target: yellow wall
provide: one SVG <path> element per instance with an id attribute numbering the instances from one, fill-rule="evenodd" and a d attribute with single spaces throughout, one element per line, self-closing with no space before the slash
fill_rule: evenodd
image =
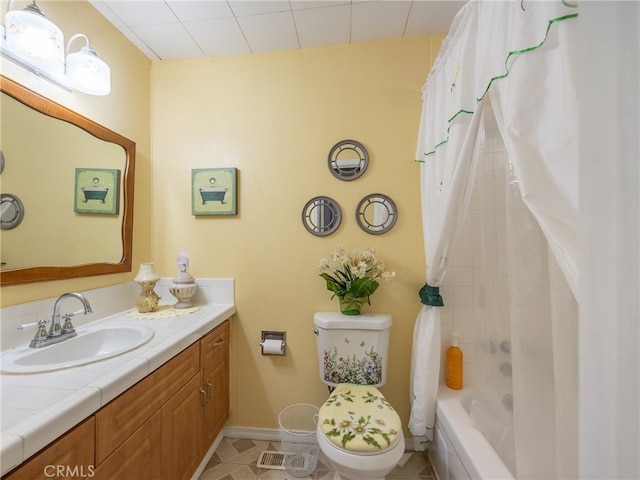
<path id="1" fill-rule="evenodd" d="M 90 4 L 83 0 L 71 1 L 43 1 L 37 2 L 48 18 L 59 26 L 68 40 L 75 33 L 85 33 L 99 56 L 110 65 L 112 90 L 110 95 L 103 97 L 92 96 L 76 92 L 68 92 L 22 69 L 4 58 L 0 60 L 0 72 L 31 89 L 95 121 L 136 142 L 136 169 L 133 250 L 133 266 L 150 259 L 151 227 L 149 211 L 150 207 L 151 144 L 150 123 L 150 79 L 151 61 L 136 48 Z M 1 289 L 1 306 L 7 306 L 57 296 L 67 291 L 84 290 L 116 284 L 131 280 L 135 276 L 135 272 L 109 275 L 70 280 L 43 282 L 20 286 L 8 286 Z M 0 6 L 3 25 L 7 2 L 1 1 Z M 16 1 L 13 8 L 23 8 L 27 2 Z M 80 47 L 83 43 L 78 40 L 74 47 Z M 64 228 L 64 223 L 58 223 L 57 228 Z M 11 159 L 6 159 L 8 171 Z M 6 121 L 3 113 L 2 122 Z"/>
<path id="2" fill-rule="evenodd" d="M 328 392 L 319 379 L 313 323 L 313 312 L 339 309 L 318 274 L 317 262 L 343 244 L 348 250 L 371 246 L 398 276 L 392 284 L 383 284 L 373 297 L 369 311 L 392 313 L 394 322 L 391 332 L 390 373 L 383 391 L 398 410 L 406 426 L 409 412 L 409 374 L 413 325 L 420 307 L 418 292 L 424 282 L 424 261 L 419 192 L 419 166 L 414 160 L 421 105 L 421 89 L 442 37 L 421 36 L 350 45 L 230 57 L 154 62 L 152 80 L 153 173 L 152 177 L 153 259 L 162 276 L 174 276 L 176 253 L 182 250 L 188 252 L 194 277 L 231 277 L 235 278 L 237 314 L 232 324 L 231 395 L 232 410 L 229 426 L 276 428 L 278 412 L 288 404 L 300 402 L 322 403 Z M 238 215 L 197 217 L 191 215 L 191 168 L 237 167 L 238 171 Z M 359 200 L 369 193 L 387 193 L 398 205 L 398 223 L 385 235 L 368 235 L 355 224 L 355 209 Z M 326 158 L 332 146 L 342 139 L 355 139 L 365 144 L 370 156 L 369 170 L 356 181 L 343 182 L 330 175 Z M 314 237 L 300 223 L 303 204 L 318 194 L 333 197 L 342 208 L 343 221 L 338 231 L 327 237 Z M 285 357 L 260 356 L 259 342 L 262 329 L 286 329 L 289 354 Z"/>
<path id="3" fill-rule="evenodd" d="M 318 275 L 317 262 L 343 244 L 348 249 L 372 246 L 398 275 L 392 284 L 383 284 L 373 297 L 371 311 L 390 312 L 395 320 L 391 331 L 390 370 L 384 392 L 399 411 L 405 425 L 409 417 L 409 368 L 413 325 L 420 306 L 417 294 L 425 279 L 419 200 L 418 165 L 413 161 L 421 106 L 421 89 L 443 36 L 424 36 L 351 45 L 253 55 L 151 63 L 85 1 L 38 2 L 48 16 L 62 28 L 67 38 L 80 31 L 89 35 L 94 48 L 112 67 L 112 93 L 105 98 L 65 92 L 3 61 L 2 73 L 137 142 L 134 227 L 134 272 L 1 288 L 2 307 L 58 295 L 65 291 L 95 288 L 132 280 L 140 262 L 154 261 L 161 276 L 174 276 L 176 252 L 184 249 L 191 259 L 191 273 L 197 277 L 231 277 L 235 278 L 237 314 L 232 323 L 231 410 L 230 426 L 277 428 L 277 413 L 286 405 L 297 402 L 321 403 L 328 394 L 319 379 L 312 320 L 314 311 L 338 309 Z M 191 168 L 238 167 L 238 215 L 229 217 L 192 217 L 190 193 Z M 387 194 L 396 202 L 399 212 L 397 225 L 386 235 L 370 236 L 358 228 L 353 211 L 361 197 L 376 192 Z M 370 154 L 370 168 L 359 180 L 341 183 L 330 174 L 325 159 L 334 143 L 349 138 L 363 142 Z M 330 195 L 341 205 L 344 221 L 336 233 L 324 238 L 311 236 L 301 225 L 302 206 L 315 195 Z M 288 333 L 287 357 L 262 357 L 258 345 L 261 329 L 285 329 Z M 3 13 L 7 2 L 0 2 Z"/>

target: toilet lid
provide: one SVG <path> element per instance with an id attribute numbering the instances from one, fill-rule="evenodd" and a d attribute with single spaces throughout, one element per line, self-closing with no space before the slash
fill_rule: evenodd
<path id="1" fill-rule="evenodd" d="M 402 432 L 401 420 L 397 413 L 376 387 L 364 385 L 339 384 L 332 393 L 329 398 L 320 409 L 318 423 L 325 436 L 338 447 L 351 452 L 367 454 L 383 452 L 394 446 Z"/>

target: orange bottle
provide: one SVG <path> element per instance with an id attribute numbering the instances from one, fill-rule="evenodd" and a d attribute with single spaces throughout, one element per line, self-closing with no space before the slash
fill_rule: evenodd
<path id="1" fill-rule="evenodd" d="M 447 349 L 446 356 L 446 385 L 450 388 L 460 390 L 463 388 L 463 353 L 457 344 L 461 338 L 460 334 L 454 333 L 452 335 L 452 345 Z"/>

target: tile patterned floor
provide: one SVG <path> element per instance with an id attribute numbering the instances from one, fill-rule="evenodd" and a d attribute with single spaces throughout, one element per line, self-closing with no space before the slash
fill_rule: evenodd
<path id="1" fill-rule="evenodd" d="M 275 442 L 241 439 L 224 438 L 206 467 L 199 480 L 297 480 L 296 477 L 292 477 L 282 470 L 258 468 L 256 464 L 261 452 L 265 450 L 274 451 L 281 451 L 281 442 Z M 428 458 L 422 452 L 415 452 L 403 468 L 396 468 L 385 480 L 435 480 L 436 478 Z M 306 480 L 333 480 L 333 472 L 321 451 L 318 461 L 316 472 Z"/>

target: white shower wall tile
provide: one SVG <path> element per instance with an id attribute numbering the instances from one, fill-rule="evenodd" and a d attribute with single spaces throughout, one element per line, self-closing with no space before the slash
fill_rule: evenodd
<path id="1" fill-rule="evenodd" d="M 473 327 L 474 323 L 474 306 L 456 306 L 455 304 L 452 308 L 452 315 L 455 320 L 456 326 L 460 325 L 463 326 L 469 326 Z M 471 342 L 471 337 L 465 335 L 466 340 Z"/>
<path id="2" fill-rule="evenodd" d="M 452 306 L 474 306 L 473 286 L 453 286 L 453 301 Z"/>
<path id="3" fill-rule="evenodd" d="M 496 213 L 505 211 L 505 190 L 504 167 L 509 161 L 501 138 L 497 135 L 487 135 L 479 165 L 470 205 L 462 228 L 458 231 L 455 243 L 451 249 L 447 274 L 441 290 L 445 305 L 442 312 L 441 346 L 442 358 L 440 381 L 445 383 L 445 365 L 446 351 L 451 343 L 451 333 L 456 332 L 463 336 L 460 346 L 464 355 L 464 383 L 474 383 L 477 368 L 476 359 L 476 339 L 479 334 L 478 319 L 489 292 L 483 282 L 480 267 L 484 261 L 495 262 L 500 249 L 504 247 L 497 239 L 499 235 L 482 237 L 482 228 L 492 231 L 497 231 L 497 225 L 487 225 L 487 221 L 491 222 L 491 216 L 482 211 L 483 200 L 486 199 L 495 205 Z M 502 306 L 493 314 L 501 315 Z"/>
<path id="4" fill-rule="evenodd" d="M 473 267 L 473 249 L 469 248 L 457 248 L 452 252 L 451 265 L 453 267 Z"/>
<path id="5" fill-rule="evenodd" d="M 453 287 L 469 287 L 473 286 L 473 273 L 471 267 L 452 267 Z"/>

